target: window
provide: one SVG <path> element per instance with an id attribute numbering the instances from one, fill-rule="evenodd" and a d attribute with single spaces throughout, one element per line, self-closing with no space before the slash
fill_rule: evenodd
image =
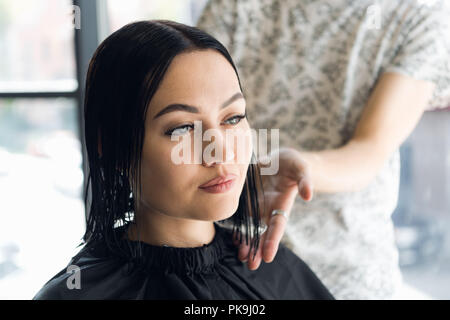
<path id="1" fill-rule="evenodd" d="M 156 19 L 164 19 L 173 20 L 193 26 L 202 9 L 207 0 L 178 0 L 172 1 L 154 0 L 150 1 L 142 0 L 131 0 L 126 2 L 119 0 L 108 0 L 108 10 L 110 27 L 110 31 L 113 32 L 126 24 L 137 20 Z"/>
<path id="2" fill-rule="evenodd" d="M 75 55 L 74 28 L 72 24 L 72 2 L 68 0 L 17 1 L 11 0 L 0 0 L 0 88 L 0 209 L 2 221 L 0 225 L 0 299 L 30 299 L 49 278 L 64 267 L 75 252 L 84 228 L 84 208 L 81 196 L 83 181 L 81 146 L 79 136 L 78 109 L 79 105 Z"/>
<path id="3" fill-rule="evenodd" d="M 70 18 L 71 4 L 69 0 L 60 1 L 56 0 L 33 1 L 29 0 L 14 1 L 10 0 L 0 0 L 0 62 L 0 92 L 20 92 L 75 91 L 78 85 L 76 79 L 74 52 L 73 26 Z"/>
<path id="4" fill-rule="evenodd" d="M 398 206 L 393 215 L 400 261 L 405 282 L 436 299 L 450 299 L 450 160 L 450 113 L 447 109 L 439 111 L 426 112 L 413 132 L 401 147 L 401 181 Z"/>

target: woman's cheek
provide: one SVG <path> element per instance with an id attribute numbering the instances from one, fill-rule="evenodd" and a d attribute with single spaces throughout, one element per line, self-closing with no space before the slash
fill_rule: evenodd
<path id="1" fill-rule="evenodd" d="M 180 194 L 180 192 L 187 192 L 187 186 L 192 185 L 191 180 L 192 176 L 196 177 L 193 172 L 194 166 L 190 164 L 176 162 L 173 158 L 174 154 L 173 150 L 176 142 L 172 142 L 169 147 L 166 147 L 159 150 L 159 153 L 161 157 L 162 165 L 161 171 L 164 172 L 165 177 L 163 177 L 171 187 L 171 190 L 176 193 Z M 179 155 L 182 157 L 182 154 Z"/>
<path id="2" fill-rule="evenodd" d="M 245 135 L 240 132 L 240 136 L 238 136 L 238 139 L 244 137 L 246 138 L 243 144 L 244 150 L 240 150 L 240 151 L 235 148 L 237 168 L 238 166 L 241 177 L 240 175 L 240 183 L 242 187 L 245 184 L 246 178 L 253 151 L 253 145 L 251 132 L 248 125 L 243 128 Z"/>
<path id="3" fill-rule="evenodd" d="M 144 146 L 143 157 L 144 164 L 146 168 L 147 176 L 151 176 L 154 182 L 154 185 L 165 184 L 167 179 L 166 178 L 172 167 L 172 163 L 170 159 L 170 146 L 165 145 L 164 142 L 159 142 L 155 140 L 148 141 Z"/>
<path id="4" fill-rule="evenodd" d="M 245 153 L 245 158 L 241 164 L 245 164 L 247 167 L 249 163 L 250 163 L 253 152 L 253 140 L 250 128 L 247 126 L 245 129 L 245 141 L 244 146 L 245 144 L 245 150 L 244 155 Z"/>

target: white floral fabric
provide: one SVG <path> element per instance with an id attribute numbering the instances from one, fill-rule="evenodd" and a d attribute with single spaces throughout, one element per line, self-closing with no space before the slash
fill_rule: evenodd
<path id="1" fill-rule="evenodd" d="M 301 150 L 320 150 L 340 147 L 350 139 L 364 107 L 377 80 L 383 72 L 396 72 L 418 79 L 435 82 L 437 86 L 428 109 L 447 107 L 450 103 L 450 14 L 444 1 L 389 0 L 209 0 L 196 25 L 217 38 L 229 51 L 237 66 L 247 103 L 248 117 L 252 128 L 280 128 L 280 146 L 288 146 Z M 400 155 L 397 149 L 386 162 L 373 181 L 364 190 L 332 194 L 316 193 L 312 201 L 307 203 L 297 197 L 286 231 L 282 241 L 307 263 L 337 299 L 392 299 L 402 283 L 391 215 L 397 205 L 400 170 Z"/>

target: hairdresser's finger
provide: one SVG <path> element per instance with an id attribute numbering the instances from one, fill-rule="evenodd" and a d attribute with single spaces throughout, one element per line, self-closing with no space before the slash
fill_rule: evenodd
<path id="1" fill-rule="evenodd" d="M 308 201 L 312 200 L 313 195 L 313 191 L 314 189 L 312 183 L 312 179 L 308 173 L 306 173 L 301 179 L 298 184 L 298 191 L 303 200 Z"/>
<path id="2" fill-rule="evenodd" d="M 248 267 L 250 270 L 254 270 L 258 269 L 261 263 L 262 259 L 262 246 L 261 244 L 265 242 L 264 241 L 266 236 L 266 232 L 264 233 L 263 233 L 260 239 L 260 244 L 256 253 L 256 255 L 253 259 L 253 255 L 254 251 L 251 251 L 248 258 L 248 264 L 247 262 Z"/>
<path id="3" fill-rule="evenodd" d="M 247 261 L 248 260 L 248 256 L 250 247 L 250 245 L 245 243 L 245 239 L 244 238 L 242 244 L 240 244 L 239 249 L 238 255 L 238 259 L 243 262 Z"/>
<path id="4" fill-rule="evenodd" d="M 286 226 L 287 220 L 284 216 L 280 214 L 275 214 L 277 215 L 272 216 L 269 223 L 267 231 L 265 233 L 267 235 L 263 244 L 263 260 L 267 263 L 272 262 L 278 250 L 279 244 L 284 233 Z"/>

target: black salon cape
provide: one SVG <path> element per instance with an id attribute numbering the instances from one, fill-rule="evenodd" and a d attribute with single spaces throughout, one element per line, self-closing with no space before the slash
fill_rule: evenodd
<path id="1" fill-rule="evenodd" d="M 79 275 L 80 288 L 73 288 L 75 274 L 65 268 L 47 282 L 33 299 L 39 300 L 44 299 L 147 299 L 156 300 L 160 299 L 207 300 L 211 299 L 222 300 L 248 299 L 252 300 L 335 299 L 306 264 L 284 245 L 280 244 L 275 259 L 270 263 L 261 262 L 260 268 L 251 272 L 245 264 L 238 259 L 238 249 L 232 242 L 231 231 L 215 224 L 216 234 L 212 242 L 201 247 L 183 248 L 156 246 L 141 242 L 141 246 L 144 259 L 139 263 L 108 253 L 105 246 L 97 244 L 89 249 L 85 246 L 68 263 L 80 268 Z M 119 227 L 115 231 L 123 235 L 124 227 Z M 138 241 L 129 241 L 134 247 Z M 68 286 L 68 282 L 73 284 Z"/>

